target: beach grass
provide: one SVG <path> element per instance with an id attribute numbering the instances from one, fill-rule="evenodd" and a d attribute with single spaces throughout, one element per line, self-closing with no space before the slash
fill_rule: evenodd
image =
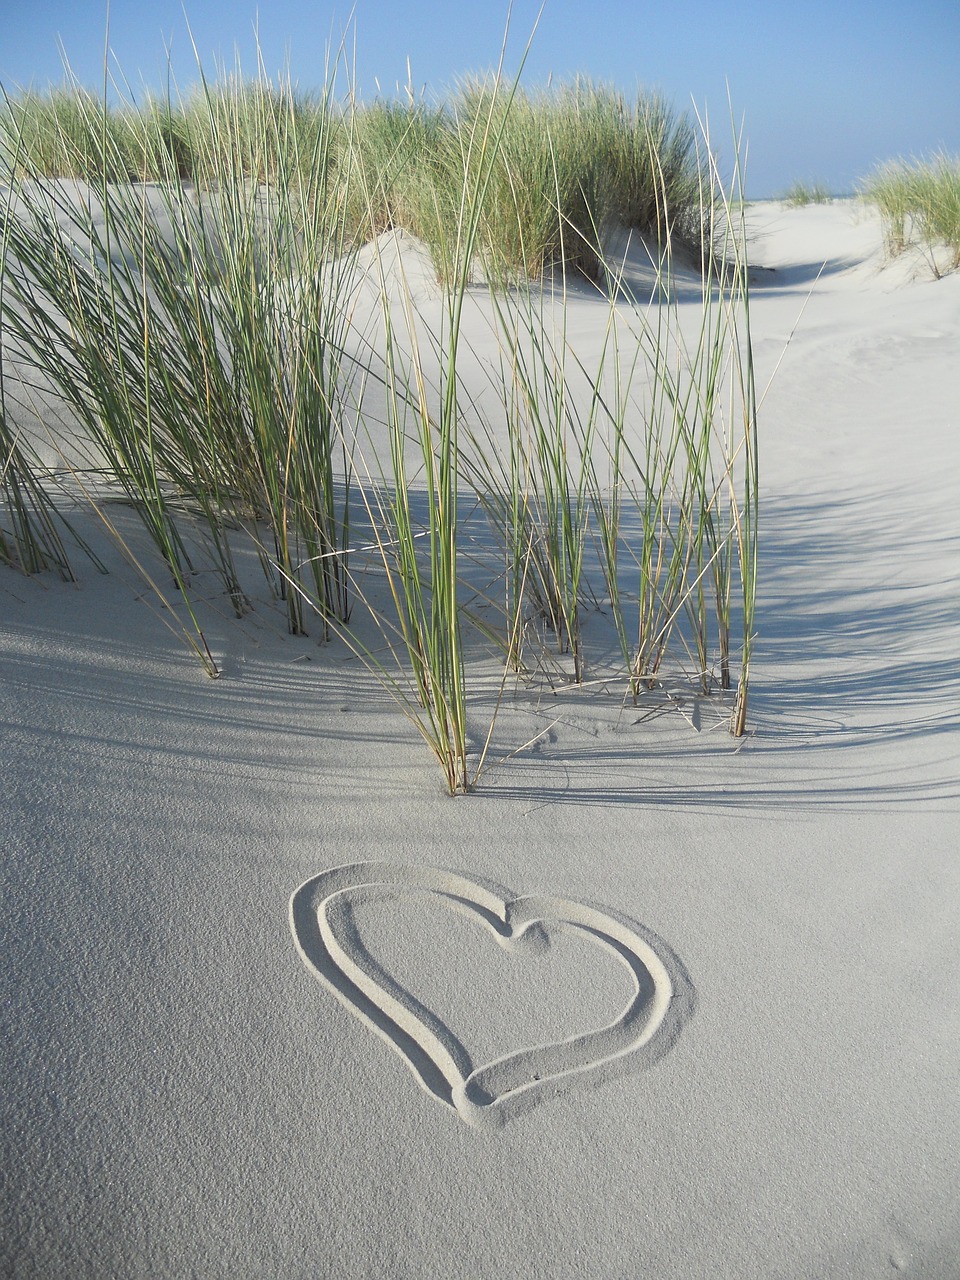
<path id="1" fill-rule="evenodd" d="M 390 692 L 432 749 L 451 794 L 475 786 L 493 728 L 483 727 L 472 773 L 468 767 L 474 680 L 465 636 L 493 639 L 507 679 L 532 680 L 548 647 L 570 655 L 572 683 L 584 684 L 590 660 L 582 620 L 603 614 L 615 632 L 624 698 L 658 686 L 668 659 L 702 696 L 738 686 L 730 730 L 744 732 L 756 586 L 758 477 L 742 179 L 724 189 L 706 134 L 653 96 L 624 97 L 586 82 L 530 93 L 497 75 L 465 81 L 449 103 L 356 103 L 335 98 L 335 75 L 307 99 L 287 84 L 236 77 L 210 84 L 199 69 L 199 85 L 187 98 L 107 109 L 83 91 L 6 99 L 2 130 L 5 191 L 3 346 L 45 383 L 93 446 L 98 469 L 136 511 L 160 558 L 160 574 L 128 553 L 211 675 L 220 674 L 191 600 L 198 572 L 213 570 L 238 616 L 251 606 L 234 563 L 238 537 L 251 539 L 292 632 L 340 636 Z M 6 505 L 17 513 L 16 556 L 34 567 L 52 559 L 52 509 L 3 417 Z M 413 235 L 431 251 L 439 308 L 429 326 L 387 250 Z M 659 270 L 654 297 L 633 297 L 606 245 L 609 230 L 626 226 Z M 589 280 L 601 344 L 587 360 L 567 328 L 568 298 Z M 355 327 L 358 279 L 365 274 L 378 294 L 376 332 Z M 351 530 L 360 522 L 384 590 L 351 564 Z M 676 277 L 697 264 L 700 317 L 691 330 Z M 491 536 L 483 543 L 461 526 L 463 502 L 485 512 Z M 463 318 L 480 306 L 489 319 L 483 356 Z M 463 371 L 480 363 L 488 370 L 494 410 Z M 482 609 L 464 585 L 479 563 L 485 578 Z M 351 622 L 358 606 L 380 642 L 369 644 Z M 92 479 L 77 467 L 74 483 L 96 505 Z"/>
<path id="2" fill-rule="evenodd" d="M 3 378 L 0 374 L 0 562 L 31 575 L 54 567 L 65 580 L 73 580 L 74 576 L 65 542 L 66 527 L 57 510 L 55 502 L 45 487 L 42 470 L 6 413 Z"/>
<path id="3" fill-rule="evenodd" d="M 65 579 L 73 576 L 62 534 L 63 528 L 54 503 L 44 487 L 39 464 L 7 411 L 6 378 L 3 358 L 5 330 L 0 322 L 0 562 L 13 566 L 28 574 L 40 572 L 54 565 Z M 9 244 L 10 219 L 8 212 L 12 190 L 8 188 L 0 238 L 0 318 L 4 312 L 3 300 Z"/>
<path id="4" fill-rule="evenodd" d="M 829 189 L 824 183 L 817 181 L 808 182 L 803 180 L 795 180 L 787 189 L 781 198 L 786 204 L 796 208 L 830 203 L 833 197 Z"/>
<path id="5" fill-rule="evenodd" d="M 238 71 L 214 84 L 202 84 L 181 95 L 112 107 L 72 80 L 45 94 L 32 92 L 7 96 L 0 111 L 0 150 L 13 172 L 98 182 L 168 182 L 172 171 L 183 184 L 217 186 L 227 170 L 252 182 L 273 183 L 289 178 L 296 158 L 311 158 L 309 181 L 340 188 L 338 211 L 348 232 L 361 243 L 387 228 L 401 227 L 428 244 L 435 256 L 438 274 L 452 280 L 442 249 L 455 243 L 465 163 L 479 164 L 474 141 L 479 122 L 490 121 L 500 139 L 485 181 L 475 249 L 489 262 L 534 279 L 560 259 L 593 275 L 599 270 L 600 236 L 611 222 L 662 236 L 661 214 L 666 194 L 675 225 L 694 244 L 700 237 L 695 130 L 658 94 L 641 92 L 631 101 L 618 91 L 583 79 L 540 90 L 514 90 L 507 102 L 495 77 L 466 79 L 448 99 L 430 103 L 409 94 L 406 101 L 332 102 L 333 73 L 320 93 L 301 93 L 261 75 L 251 80 Z M 319 147 L 325 163 L 314 167 Z"/>
<path id="6" fill-rule="evenodd" d="M 911 246 L 919 246 L 928 256 L 936 275 L 942 270 L 937 250 L 947 250 L 946 269 L 960 269 L 960 159 L 940 152 L 927 159 L 910 161 L 894 160 L 880 166 L 860 184 L 860 196 L 878 209 L 883 223 L 885 246 L 891 256 L 899 255 Z"/>

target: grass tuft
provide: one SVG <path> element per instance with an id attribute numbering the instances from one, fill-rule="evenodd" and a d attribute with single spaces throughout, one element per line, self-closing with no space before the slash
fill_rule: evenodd
<path id="1" fill-rule="evenodd" d="M 323 165 L 310 175 L 328 194 L 335 187 L 344 236 L 361 244 L 388 228 L 402 228 L 424 241 L 433 252 L 439 277 L 451 284 L 457 269 L 444 260 L 444 250 L 456 242 L 464 179 L 477 183 L 465 166 L 485 167 L 475 249 L 489 267 L 534 279 L 560 260 L 596 279 L 599 273 L 603 230 L 613 222 L 664 239 L 663 204 L 672 209 L 672 234 L 700 244 L 696 130 L 657 94 L 641 93 L 631 102 L 616 90 L 581 79 L 552 88 L 504 94 L 496 79 L 467 78 L 449 100 L 432 104 L 421 101 L 333 104 L 331 84 L 319 94 L 299 94 L 262 76 L 250 81 L 238 72 L 215 84 L 202 83 L 186 96 L 112 108 L 74 82 L 47 94 L 27 93 L 5 98 L 0 115 L 0 151 L 12 172 L 90 182 L 178 182 L 204 187 L 219 186 L 226 172 L 252 183 L 276 183 L 289 174 L 291 156 L 323 155 Z M 481 156 L 474 142 L 481 127 L 496 141 L 495 154 Z"/>
<path id="2" fill-rule="evenodd" d="M 936 275 L 943 271 L 937 251 L 947 249 L 947 269 L 960 269 L 960 159 L 939 152 L 928 160 L 895 160 L 882 165 L 860 184 L 860 196 L 879 210 L 883 224 L 885 245 L 888 253 L 894 257 L 915 244 L 927 254 Z"/>
<path id="3" fill-rule="evenodd" d="M 817 182 L 808 183 L 798 179 L 789 187 L 781 198 L 786 204 L 796 208 L 830 203 L 834 197 L 824 183 Z"/>
<path id="4" fill-rule="evenodd" d="M 509 680 L 530 684 L 545 670 L 585 687 L 598 628 L 614 636 L 601 683 L 634 700 L 680 674 L 702 696 L 732 691 L 731 732 L 744 732 L 753 637 L 759 476 L 741 174 L 725 190 L 707 136 L 652 95 L 633 100 L 587 81 L 531 93 L 500 77 L 465 81 L 445 104 L 337 101 L 333 68 L 322 92 L 308 98 L 263 76 L 200 82 L 189 96 L 111 109 L 79 89 L 7 99 L 0 114 L 0 153 L 5 191 L 0 319 L 4 353 L 56 399 L 95 451 L 98 485 L 77 468 L 73 480 L 90 501 L 103 480 L 135 509 L 154 546 L 161 570 L 127 554 L 171 616 L 185 617 L 183 636 L 211 676 L 219 673 L 192 600 L 198 573 L 211 568 L 238 616 L 250 606 L 234 564 L 238 537 L 251 538 L 291 631 L 340 636 L 387 689 L 431 748 L 451 794 L 474 787 L 494 730 L 489 718 L 475 743 L 469 725 L 480 700 L 472 654 L 498 652 L 503 662 L 498 709 Z M 61 563 L 52 507 L 4 407 L 0 382 L 0 476 L 13 530 L 0 529 L 0 556 L 29 569 Z M 636 298 L 608 248 L 610 230 L 627 227 L 659 271 L 654 294 Z M 403 236 L 412 233 L 431 250 L 437 287 L 426 307 L 404 274 Z M 600 340 L 589 357 L 568 327 L 567 300 L 588 277 Z M 491 538 L 465 526 L 464 509 L 484 512 Z M 699 307 L 679 300 L 699 264 Z M 470 346 L 478 316 L 488 325 L 483 352 Z M 351 531 L 360 527 L 365 558 L 355 565 Z"/>

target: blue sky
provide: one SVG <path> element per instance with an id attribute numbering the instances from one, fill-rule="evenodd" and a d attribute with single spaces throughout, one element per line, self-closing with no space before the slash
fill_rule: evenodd
<path id="1" fill-rule="evenodd" d="M 547 0 L 528 58 L 523 80 L 532 85 L 582 74 L 632 93 L 639 87 L 660 90 L 678 110 L 706 109 L 721 150 L 729 135 L 727 83 L 737 118 L 744 118 L 749 147 L 746 191 L 755 198 L 779 193 L 795 179 L 824 181 L 833 191 L 847 191 L 880 161 L 942 149 L 960 155 L 960 3 L 956 0 L 828 0 L 743 0 L 739 3 L 659 0 Z M 499 57 L 507 11 L 444 0 L 356 0 L 355 10 L 323 0 L 265 0 L 260 17 L 254 0 L 112 0 L 109 37 L 114 60 L 135 90 L 163 88 L 169 48 L 176 81 L 185 88 L 197 79 L 184 7 L 206 72 L 215 72 L 218 61 L 255 73 L 257 38 L 269 74 L 286 67 L 304 90 L 323 83 L 326 47 L 349 27 L 359 90 L 365 96 L 393 92 L 407 81 L 408 57 L 415 87 L 440 95 L 463 74 L 490 69 Z M 8 90 L 62 82 L 61 44 L 78 79 L 93 87 L 102 82 L 106 4 L 97 0 L 0 0 L 0 83 Z M 539 0 L 515 0 L 506 67 L 514 72 L 538 16 Z"/>

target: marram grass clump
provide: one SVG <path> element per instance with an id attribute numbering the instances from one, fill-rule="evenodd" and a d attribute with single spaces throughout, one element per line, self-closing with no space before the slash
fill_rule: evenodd
<path id="1" fill-rule="evenodd" d="M 724 191 L 707 140 L 655 98 L 626 99 L 587 83 L 531 94 L 497 77 L 467 82 L 445 105 L 336 102 L 332 85 L 307 100 L 286 84 L 202 83 L 185 101 L 107 110 L 91 97 L 7 100 L 3 120 L 3 261 L 0 336 L 13 365 L 44 385 L 97 454 L 95 483 L 77 466 L 71 480 L 115 534 L 100 494 L 104 484 L 136 511 L 155 550 L 156 566 L 137 565 L 211 676 L 220 674 L 192 602 L 199 556 L 238 615 L 251 606 L 235 564 L 238 539 L 253 545 L 291 631 L 340 637 L 389 692 L 430 747 L 451 794 L 472 789 L 483 769 L 502 697 L 543 677 L 589 688 L 597 629 L 607 627 L 602 687 L 635 701 L 666 678 L 687 680 L 699 695 L 731 691 L 730 730 L 744 733 L 753 638 L 759 478 L 741 175 Z M 4 496 L 15 517 L 0 556 L 30 570 L 61 561 L 51 505 L 9 412 L 0 412 Z M 632 300 L 604 246 L 607 229 L 625 224 L 642 232 L 661 266 L 655 299 Z M 428 320 L 395 261 L 400 230 L 429 245 L 438 276 Z M 567 329 L 568 291 L 587 274 L 603 344 L 587 359 Z M 673 263 L 692 245 L 704 272 L 699 310 L 680 309 Z M 500 694 L 491 713 L 488 694 L 490 654 L 500 657 Z"/>
<path id="2" fill-rule="evenodd" d="M 5 97 L 0 107 L 0 153 L 13 174 L 78 179 L 90 183 L 171 180 L 202 187 L 218 186 L 228 172 L 235 181 L 274 183 L 297 172 L 297 181 L 318 187 L 336 205 L 343 235 L 361 244 L 389 227 L 407 230 L 431 247 L 439 276 L 449 282 L 457 268 L 444 259 L 444 249 L 456 240 L 464 183 L 476 166 L 487 167 L 473 252 L 490 270 L 535 279 L 559 261 L 598 277 L 604 233 L 612 223 L 698 247 L 704 234 L 695 128 L 656 94 L 639 92 L 632 101 L 615 89 L 580 80 L 547 89 L 504 93 L 496 77 L 467 79 L 448 99 L 334 103 L 331 88 L 311 95 L 262 79 L 246 80 L 238 74 L 170 99 L 110 107 L 78 85 Z"/>
<path id="3" fill-rule="evenodd" d="M 926 253 L 936 275 L 942 272 L 940 251 L 946 250 L 946 269 L 960 269 L 960 158 L 938 153 L 929 159 L 909 161 L 895 160 L 882 165 L 860 184 L 860 196 L 878 209 L 883 223 L 885 244 L 889 254 L 895 257 L 914 245 Z"/>
<path id="4" fill-rule="evenodd" d="M 829 189 L 822 181 L 806 182 L 802 180 L 797 180 L 790 185 L 782 196 L 782 200 L 792 207 L 799 208 L 811 205 L 829 204 L 833 198 Z"/>

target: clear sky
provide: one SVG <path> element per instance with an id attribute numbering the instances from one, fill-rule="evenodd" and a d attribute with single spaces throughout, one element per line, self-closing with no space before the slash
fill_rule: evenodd
<path id="1" fill-rule="evenodd" d="M 524 81 L 532 86 L 581 74 L 632 93 L 639 87 L 660 90 L 678 110 L 707 109 L 714 138 L 730 138 L 727 87 L 748 139 L 747 194 L 757 198 L 780 193 L 795 180 L 822 181 L 834 192 L 846 192 L 881 160 L 945 150 L 960 155 L 960 0 L 684 0 L 547 0 L 527 60 Z M 305 91 L 324 83 L 326 48 L 348 30 L 357 86 L 363 97 L 392 93 L 407 82 L 408 57 L 415 89 L 441 96 L 460 77 L 496 66 L 508 9 L 454 0 L 356 0 L 355 8 L 329 0 L 263 0 L 260 10 L 253 0 L 111 0 L 109 33 L 114 63 L 138 94 L 145 86 L 163 91 L 168 53 L 176 81 L 184 89 L 197 79 L 187 19 L 208 76 L 222 64 L 255 74 L 257 41 L 268 74 L 286 69 Z M 94 88 L 102 84 L 106 4 L 101 0 L 0 0 L 0 83 L 8 92 L 23 87 L 45 88 L 63 80 L 61 47 L 79 81 Z M 511 20 L 506 70 L 514 72 L 536 21 L 540 0 L 516 0 Z"/>

